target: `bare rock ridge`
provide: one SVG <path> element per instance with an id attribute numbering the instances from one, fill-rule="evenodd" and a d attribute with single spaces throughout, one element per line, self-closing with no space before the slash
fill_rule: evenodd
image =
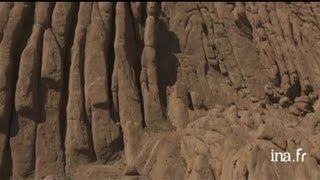
<path id="1" fill-rule="evenodd" d="M 0 114 L 1 124 L 0 129 L 1 133 L 0 138 L 0 152 L 1 156 L 0 160 L 1 172 L 3 174 L 7 174 L 7 169 L 10 162 L 10 158 L 8 158 L 10 155 L 9 145 L 10 129 L 11 119 L 13 119 L 12 112 L 13 111 L 16 77 L 17 69 L 17 65 L 20 61 L 19 53 L 20 55 L 21 43 L 24 39 L 23 22 L 27 20 L 28 15 L 30 16 L 31 7 L 30 3 L 15 3 L 9 13 L 4 13 L 4 22 L 6 21 L 8 22 L 2 24 L 3 27 L 1 27 L 3 34 L 0 45 L 0 52 L 1 62 L 0 71 L 1 75 L 0 100 L 1 104 L 0 109 Z M 1 8 L 5 8 L 7 7 L 3 3 Z M 7 8 L 10 7 L 8 3 Z"/>
<path id="2" fill-rule="evenodd" d="M 41 61 L 42 43 L 45 29 L 48 25 L 50 20 L 49 13 L 52 8 L 52 4 L 46 3 L 48 4 L 37 4 L 35 8 L 35 20 L 29 40 L 21 55 L 19 72 L 18 76 L 20 77 L 16 84 L 15 103 L 16 115 L 12 118 L 11 131 L 10 146 L 12 149 L 12 163 L 17 165 L 13 167 L 13 179 L 19 179 L 31 176 L 30 172 L 34 171 L 36 158 L 35 156 L 36 152 L 36 141 L 37 125 L 40 121 L 41 117 L 39 117 L 40 111 L 40 102 L 39 95 L 40 79 L 41 71 L 40 73 Z"/>
<path id="3" fill-rule="evenodd" d="M 318 98 L 320 87 L 320 42 L 320 3 L 314 2 L 21 2 L 0 2 L 0 180 L 91 179 L 213 179 L 217 180 L 260 179 L 320 179 L 320 127 L 320 102 Z M 270 161 L 270 150 L 294 153 L 300 146 L 307 155 L 304 162 L 274 163 Z"/>
<path id="4" fill-rule="evenodd" d="M 141 71 L 140 80 L 144 106 L 143 105 L 144 110 L 145 120 L 146 126 L 151 129 L 157 129 L 161 128 L 161 125 L 165 125 L 166 121 L 164 111 L 163 113 L 164 108 L 161 103 L 159 93 L 157 70 L 157 63 L 159 56 L 157 51 L 158 37 L 158 31 L 160 8 L 160 4 L 151 2 L 147 4 L 147 17 L 145 22 L 144 39 L 144 46 L 141 58 Z"/>
<path id="5" fill-rule="evenodd" d="M 84 97 L 85 96 L 84 89 L 84 57 L 86 37 L 88 31 L 88 27 L 90 23 L 90 17 L 92 9 L 92 3 L 83 3 L 79 6 L 78 17 L 73 43 L 71 50 L 71 59 L 69 79 L 69 94 L 67 106 L 67 122 L 65 142 L 65 150 L 66 164 L 65 169 L 67 177 L 68 176 L 73 173 L 74 169 L 79 165 L 89 163 L 95 160 L 93 149 L 92 136 L 90 128 L 88 119 L 86 113 L 86 109 Z"/>

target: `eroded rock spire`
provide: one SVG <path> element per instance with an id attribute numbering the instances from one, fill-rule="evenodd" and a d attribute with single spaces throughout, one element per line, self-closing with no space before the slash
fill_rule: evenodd
<path id="1" fill-rule="evenodd" d="M 137 79 L 135 73 L 136 69 L 135 69 L 138 57 L 135 50 L 135 41 L 129 4 L 124 2 L 118 2 L 116 5 L 115 25 L 116 29 L 114 46 L 115 54 L 114 70 L 113 74 L 112 87 L 114 94 L 117 98 L 117 103 L 122 130 L 123 131 L 124 145 L 127 163 L 131 163 L 141 147 L 143 131 L 143 118 L 141 102 L 137 85 Z"/>

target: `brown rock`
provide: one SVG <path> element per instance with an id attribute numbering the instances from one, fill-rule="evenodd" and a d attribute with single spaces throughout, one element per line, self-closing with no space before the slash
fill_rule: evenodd
<path id="1" fill-rule="evenodd" d="M 48 21 L 50 11 L 52 8 L 52 3 L 36 3 L 35 15 L 36 21 L 31 35 L 28 42 L 21 55 L 20 65 L 18 79 L 16 86 L 15 103 L 16 115 L 11 126 L 11 136 L 10 143 L 13 165 L 13 179 L 29 179 L 33 178 L 34 174 L 29 172 L 34 172 L 35 168 L 35 157 L 36 125 L 39 120 L 38 116 L 39 114 L 39 100 L 38 95 L 40 74 L 42 42 L 45 25 Z M 43 13 L 39 10 L 45 11 Z"/>
<path id="2" fill-rule="evenodd" d="M 116 94 L 117 102 L 114 102 L 118 108 L 120 121 L 123 132 L 125 149 L 124 149 L 126 156 L 127 163 L 131 163 L 138 152 L 140 145 L 141 141 L 142 133 L 143 116 L 141 108 L 141 101 L 136 83 L 137 79 L 135 76 L 136 66 L 138 56 L 137 55 L 134 48 L 134 35 L 132 27 L 132 22 L 129 15 L 129 4 L 122 2 L 118 2 L 116 6 L 115 28 L 116 28 L 114 48 L 115 48 L 115 67 L 113 74 L 113 79 L 112 83 L 114 88 L 113 89 Z"/>
<path id="3" fill-rule="evenodd" d="M 113 179 L 208 179 L 230 180 L 245 179 L 320 179 L 319 162 L 319 109 L 320 71 L 319 54 L 320 45 L 319 41 L 320 3 L 316 2 L 124 2 L 29 2 L 2 2 L 0 6 L 0 179 L 58 179 L 96 180 Z M 304 162 L 271 163 L 270 152 L 290 152 L 293 159 L 299 146 L 307 153 Z"/>
<path id="4" fill-rule="evenodd" d="M 79 16 L 77 26 L 76 24 L 75 36 L 71 52 L 71 61 L 69 79 L 69 95 L 67 107 L 67 122 L 65 142 L 66 169 L 65 167 L 67 176 L 72 177 L 77 166 L 88 163 L 94 160 L 94 151 L 92 145 L 92 140 L 90 126 L 87 117 L 85 107 L 85 96 L 83 84 L 84 84 L 84 54 L 85 40 L 87 33 L 87 29 L 90 23 L 90 19 L 85 17 L 91 16 L 92 3 L 86 3 L 82 2 L 84 3 L 80 3 L 79 12 L 78 11 Z"/>
<path id="5" fill-rule="evenodd" d="M 0 3 L 0 13 L 1 11 L 0 16 L 0 43 L 3 37 L 3 33 L 5 28 L 6 23 L 7 24 L 9 17 L 10 11 L 13 6 L 13 3 Z"/>
<path id="6" fill-rule="evenodd" d="M 66 62 L 65 57 L 65 48 L 70 24 L 66 23 L 71 20 L 71 18 L 74 8 L 71 3 L 56 3 L 52 15 L 52 21 L 51 23 L 52 29 L 47 29 L 44 34 L 41 73 L 40 85 L 41 103 L 41 114 L 40 123 L 37 129 L 36 150 L 37 154 L 36 163 L 36 179 L 41 179 L 49 175 L 61 177 L 65 177 L 65 163 L 63 147 L 62 126 L 64 123 L 62 117 L 63 110 L 61 106 L 63 103 L 64 68 Z"/>
<path id="7" fill-rule="evenodd" d="M 86 109 L 89 121 L 91 122 L 93 143 L 97 160 L 103 163 L 107 162 L 116 152 L 116 150 L 119 146 L 120 131 L 119 127 L 111 117 L 111 106 L 110 108 L 111 97 L 108 90 L 110 72 L 108 70 L 111 59 L 107 55 L 112 44 L 110 41 L 111 39 L 113 12 L 109 11 L 109 17 L 102 19 L 97 3 L 93 3 L 90 26 L 88 30 L 84 64 L 84 78 L 86 101 Z M 108 3 L 107 6 L 113 6 L 113 3 Z"/>
<path id="8" fill-rule="evenodd" d="M 15 87 L 16 75 L 17 70 L 16 66 L 19 62 L 17 53 L 22 53 L 15 51 L 16 47 L 19 47 L 20 43 L 23 42 L 23 30 L 22 23 L 26 20 L 26 16 L 29 15 L 29 10 L 31 10 L 31 7 L 29 3 L 24 3 L 15 3 L 10 12 L 8 18 L 2 17 L 4 20 L 0 26 L 2 30 L 3 36 L 0 45 L 0 111 L 0 178 L 5 179 L 9 175 L 8 171 L 10 171 L 9 162 L 10 156 L 8 148 L 9 138 L 9 127 L 12 119 L 11 113 L 13 109 L 14 91 Z M 10 7 L 11 2 L 8 6 L 2 4 L 2 8 Z M 5 11 L 1 11 L 5 17 L 7 13 Z M 7 18 L 7 22 L 4 27 L 4 22 Z"/>
<path id="9" fill-rule="evenodd" d="M 151 2 L 147 4 L 147 12 L 148 16 L 145 23 L 144 44 L 145 46 L 142 53 L 141 62 L 142 69 L 141 70 L 140 80 L 143 99 L 144 105 L 144 115 L 145 122 L 147 127 L 153 130 L 163 129 L 165 127 L 161 127 L 166 123 L 166 118 L 163 111 L 164 109 L 160 101 L 160 97 L 158 83 L 158 75 L 157 66 L 158 56 L 157 47 L 159 37 L 157 32 L 158 28 L 158 18 L 160 18 L 155 15 L 159 14 L 159 3 L 153 3 Z"/>
<path id="10" fill-rule="evenodd" d="M 311 102 L 311 99 L 307 96 L 301 96 L 296 98 L 295 97 L 295 102 L 299 102 L 306 103 L 307 104 Z"/>
<path id="11" fill-rule="evenodd" d="M 135 167 L 129 165 L 129 167 L 128 165 L 124 171 L 124 175 L 133 176 L 135 176 L 140 175 L 138 171 Z"/>
<path id="12" fill-rule="evenodd" d="M 42 101 L 41 106 L 42 109 L 40 123 L 37 128 L 36 151 L 37 156 L 36 159 L 36 179 L 41 179 L 49 175 L 64 175 L 64 158 L 62 146 L 61 129 L 61 123 L 60 119 L 61 115 L 61 99 L 62 95 L 61 93 L 63 81 L 62 73 L 63 71 L 63 61 L 58 43 L 53 33 L 50 29 L 45 31 L 43 39 L 43 47 L 42 62 L 40 86 L 41 100 Z"/>

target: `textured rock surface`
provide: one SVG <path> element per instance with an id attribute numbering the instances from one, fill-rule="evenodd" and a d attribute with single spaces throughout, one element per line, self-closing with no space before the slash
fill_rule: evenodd
<path id="1" fill-rule="evenodd" d="M 227 180 L 248 179 L 307 179 L 320 180 L 320 127 L 320 104 L 318 98 L 320 87 L 320 3 L 314 2 L 213 2 L 80 2 L 0 2 L 0 179 L 28 180 L 57 179 L 215 179 Z M 291 152 L 294 156 L 295 150 L 301 146 L 307 154 L 305 162 L 270 163 L 270 150 Z"/>

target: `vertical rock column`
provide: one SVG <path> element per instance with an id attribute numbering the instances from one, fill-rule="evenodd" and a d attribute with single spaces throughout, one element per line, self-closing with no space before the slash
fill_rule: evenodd
<path id="1" fill-rule="evenodd" d="M 81 2 L 80 5 L 78 15 L 78 21 L 76 27 L 74 40 L 71 52 L 71 63 L 69 77 L 69 96 L 67 106 L 67 122 L 65 144 L 66 168 L 66 173 L 67 177 L 72 177 L 73 174 L 76 167 L 82 164 L 86 164 L 94 160 L 94 153 L 92 145 L 92 140 L 91 136 L 90 127 L 86 114 L 85 108 L 84 89 L 84 54 L 87 32 L 90 22 L 90 17 L 92 10 L 92 3 L 86 2 Z"/>
<path id="2" fill-rule="evenodd" d="M 92 125 L 92 135 L 94 148 L 97 159 L 99 162 L 104 163 L 108 161 L 114 154 L 117 149 L 117 144 L 116 140 L 118 140 L 120 136 L 120 128 L 111 117 L 110 107 L 111 103 L 111 99 L 109 93 L 109 87 L 108 78 L 110 73 L 108 71 L 108 65 L 111 61 L 110 57 L 109 46 L 112 45 L 111 41 L 113 10 L 113 3 L 93 3 L 90 28 L 88 33 L 85 51 L 85 64 L 84 68 L 86 109 L 88 117 Z"/>
<path id="3" fill-rule="evenodd" d="M 165 116 L 160 102 L 159 93 L 157 71 L 157 62 L 158 58 L 157 51 L 157 40 L 158 18 L 160 10 L 160 3 L 152 2 L 147 2 L 147 12 L 148 16 L 146 20 L 145 26 L 144 39 L 144 48 L 142 54 L 141 60 L 142 66 L 140 79 L 143 98 L 144 108 L 144 116 L 145 122 L 147 127 L 153 130 L 162 129 L 166 122 Z"/>
<path id="4" fill-rule="evenodd" d="M 9 18 L 9 16 L 11 9 L 13 6 L 13 2 L 0 2 L 0 43 L 3 37 L 3 33 L 5 26 L 6 25 Z"/>
<path id="5" fill-rule="evenodd" d="M 128 3 L 118 2 L 116 6 L 116 15 L 115 19 L 116 27 L 115 41 L 114 45 L 115 49 L 115 62 L 113 75 L 112 88 L 115 104 L 119 103 L 115 107 L 120 107 L 119 111 L 119 115 L 124 137 L 125 150 L 126 160 L 128 164 L 135 158 L 141 146 L 141 138 L 143 131 L 143 117 L 141 107 L 141 101 L 140 99 L 136 81 L 134 65 L 136 62 L 137 55 L 135 51 L 135 47 L 134 34 L 130 15 L 130 11 Z"/>
<path id="6" fill-rule="evenodd" d="M 15 116 L 12 121 L 10 134 L 11 133 L 10 145 L 11 149 L 13 165 L 13 179 L 31 179 L 35 175 L 33 174 L 35 167 L 35 148 L 36 134 L 37 118 L 39 115 L 39 108 L 38 93 L 40 74 L 41 61 L 42 39 L 45 27 L 48 23 L 50 14 L 50 10 L 52 7 L 52 3 L 36 3 L 35 12 L 35 20 L 32 33 L 25 48 L 22 53 L 20 62 L 19 75 L 18 80 L 16 85 L 15 104 L 16 109 Z"/>
<path id="7" fill-rule="evenodd" d="M 62 60 L 61 53 L 59 50 L 59 46 L 51 29 L 47 29 L 44 34 L 43 47 L 42 65 L 41 74 L 41 97 L 44 103 L 41 103 L 41 107 L 43 108 L 41 120 L 42 122 L 38 126 L 37 132 L 36 149 L 37 158 L 36 159 L 36 179 L 40 179 L 44 178 L 49 175 L 64 175 L 64 166 L 63 153 L 60 130 L 60 117 L 61 107 L 60 109 L 61 102 L 60 102 L 62 87 Z"/>
<path id="8" fill-rule="evenodd" d="M 145 4 L 142 2 L 131 2 L 131 9 L 133 17 L 133 21 L 136 34 L 137 38 L 136 38 L 139 44 L 142 43 L 143 32 L 141 31 L 143 30 L 142 25 L 143 22 L 142 17 L 142 11 L 144 7 Z"/>
<path id="9" fill-rule="evenodd" d="M 184 69 L 185 67 L 184 62 L 187 62 L 185 57 L 184 51 L 187 46 L 188 42 L 188 37 L 190 30 L 190 23 L 188 26 L 188 19 L 189 19 L 192 6 L 195 6 L 195 3 L 187 4 L 179 2 L 171 5 L 174 7 L 170 12 L 170 16 L 171 16 L 169 26 L 169 31 L 173 32 L 170 36 L 170 46 L 169 50 L 172 54 L 172 60 L 176 60 L 176 79 L 172 86 L 167 86 L 167 106 L 168 116 L 172 122 L 174 126 L 178 128 L 178 129 L 183 128 L 190 122 L 191 116 L 189 115 L 188 108 L 189 103 L 188 94 L 188 90 L 187 77 L 188 73 Z M 175 14 L 171 15 L 171 12 Z"/>
<path id="10" fill-rule="evenodd" d="M 61 180 L 65 175 L 64 169 L 65 167 L 63 142 L 62 141 L 62 111 L 64 107 L 62 105 L 64 75 L 65 53 L 65 47 L 66 49 L 68 31 L 73 12 L 73 3 L 63 3 L 58 2 L 55 6 L 52 17 L 52 28 L 45 31 L 43 40 L 42 63 L 40 85 L 41 104 L 42 112 L 41 122 L 38 126 L 37 130 L 36 149 L 36 179 L 41 179 L 49 176 L 53 176 Z"/>
<path id="11" fill-rule="evenodd" d="M 3 31 L 3 36 L 2 40 L 0 44 L 0 179 L 5 179 L 4 174 L 8 174 L 9 170 L 9 166 L 5 160 L 9 158 L 7 146 L 9 133 L 9 127 L 11 115 L 13 104 L 15 84 L 15 73 L 17 72 L 15 68 L 18 63 L 16 57 L 18 52 L 16 50 L 19 46 L 23 37 L 23 22 L 27 16 L 27 12 L 31 7 L 29 3 L 15 3 L 14 6 L 10 12 L 9 18 L 5 27 Z"/>

